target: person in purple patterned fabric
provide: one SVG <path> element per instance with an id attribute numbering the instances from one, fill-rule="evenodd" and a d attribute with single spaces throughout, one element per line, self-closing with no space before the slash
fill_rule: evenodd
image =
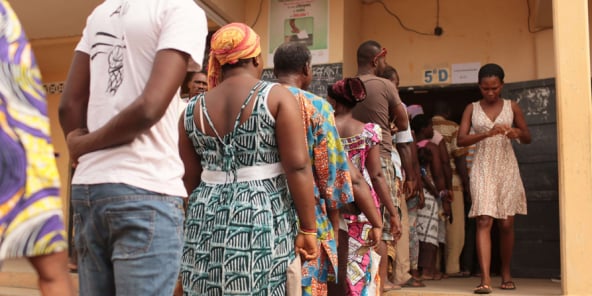
<path id="1" fill-rule="evenodd" d="M 59 193 L 60 189 L 59 177 L 51 140 L 46 98 L 41 82 L 41 75 L 29 43 L 17 17 L 8 2 L 0 0 L 0 16 L 3 25 L 0 30 L 0 109 L 0 268 L 4 259 L 25 257 L 29 260 L 39 277 L 38 285 L 43 295 L 75 295 L 67 266 L 67 237 L 63 217 L 62 201 Z"/>
<path id="2" fill-rule="evenodd" d="M 335 110 L 336 125 L 340 136 L 342 144 L 353 164 L 363 175 L 370 188 L 377 212 L 381 203 L 391 214 L 391 223 L 398 224 L 397 210 L 390 197 L 390 193 L 381 166 L 379 150 L 379 144 L 382 139 L 381 127 L 374 123 L 364 123 L 353 118 L 352 111 L 356 104 L 366 99 L 366 91 L 363 82 L 358 78 L 345 78 L 328 87 L 328 100 Z M 355 215 L 344 214 L 345 219 L 348 225 L 348 260 L 347 295 L 366 295 L 372 285 L 376 285 L 375 278 L 371 273 L 373 266 L 377 266 L 381 262 L 372 257 L 370 248 L 365 248 L 367 237 L 372 228 L 365 214 Z M 356 273 L 355 270 L 363 271 L 363 274 Z"/>

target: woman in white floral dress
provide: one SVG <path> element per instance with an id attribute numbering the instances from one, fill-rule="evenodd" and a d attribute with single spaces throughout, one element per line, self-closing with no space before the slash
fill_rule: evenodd
<path id="1" fill-rule="evenodd" d="M 478 76 L 479 87 L 483 98 L 467 106 L 463 115 L 458 135 L 458 146 L 464 146 L 477 145 L 470 175 L 470 188 L 473 201 L 469 217 L 477 217 L 477 248 L 479 261 L 481 268 L 481 282 L 473 292 L 480 294 L 491 294 L 490 262 L 491 258 L 491 242 L 490 233 L 494 218 L 498 220 L 498 226 L 500 230 L 501 275 L 502 279 L 501 289 L 512 290 L 516 288 L 510 273 L 510 262 L 514 241 L 514 214 L 527 214 L 525 191 L 521 180 L 517 162 L 510 140 L 514 139 L 521 143 L 527 144 L 531 142 L 531 137 L 522 112 L 517 103 L 500 97 L 503 85 L 504 73 L 502 68 L 495 64 L 486 64 L 480 70 Z M 474 132 L 469 134 L 471 127 Z"/>

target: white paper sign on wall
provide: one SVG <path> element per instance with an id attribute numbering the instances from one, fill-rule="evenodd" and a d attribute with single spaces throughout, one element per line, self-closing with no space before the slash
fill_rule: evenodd
<path id="1" fill-rule="evenodd" d="M 478 72 L 481 66 L 480 62 L 475 62 L 471 63 L 452 64 L 451 67 L 452 72 L 451 75 L 451 79 L 453 84 L 469 83 L 478 83 Z"/>

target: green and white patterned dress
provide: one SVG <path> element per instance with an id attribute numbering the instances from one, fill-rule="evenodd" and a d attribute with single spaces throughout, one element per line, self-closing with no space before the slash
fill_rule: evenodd
<path id="1" fill-rule="evenodd" d="M 185 295 L 285 295 L 286 270 L 290 262 L 295 258 L 294 241 L 297 231 L 296 214 L 279 158 L 275 133 L 275 121 L 267 107 L 267 97 L 270 90 L 275 84 L 261 81 L 253 89 L 243 105 L 242 111 L 250 100 L 255 100 L 252 115 L 243 123 L 239 125 L 240 113 L 236 119 L 234 131 L 226 135 L 213 137 L 206 135 L 197 129 L 193 115 L 197 103 L 198 115 L 202 114 L 211 128 L 215 131 L 205 106 L 203 94 L 192 99 L 185 112 L 185 129 L 201 159 L 203 169 L 200 185 L 190 194 L 185 225 L 185 241 L 181 268 L 182 282 Z"/>

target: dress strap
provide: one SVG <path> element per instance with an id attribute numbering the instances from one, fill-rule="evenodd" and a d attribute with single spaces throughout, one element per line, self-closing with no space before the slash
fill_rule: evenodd
<path id="1" fill-rule="evenodd" d="M 203 109 L 201 107 L 201 103 L 199 106 L 199 117 L 200 127 L 199 127 L 203 134 L 204 133 L 205 135 L 205 127 L 203 117 Z M 203 96 L 201 100 L 202 102 L 203 100 Z"/>
<path id="2" fill-rule="evenodd" d="M 215 133 L 216 137 L 223 147 L 223 157 L 222 170 L 228 172 L 234 171 L 235 162 L 234 160 L 235 158 L 234 153 L 235 149 L 232 144 L 234 140 L 234 134 L 238 126 L 239 126 L 241 117 L 246 106 L 250 103 L 254 93 L 257 91 L 264 82 L 260 80 L 251 88 L 247 97 L 241 106 L 239 113 L 237 114 L 233 128 L 229 133 L 222 138 L 214 126 L 213 122 L 210 116 L 205 103 L 205 99 L 201 101 L 200 107 L 202 108 L 206 119 L 210 127 L 213 131 Z M 236 173 L 235 176 L 236 179 Z"/>

